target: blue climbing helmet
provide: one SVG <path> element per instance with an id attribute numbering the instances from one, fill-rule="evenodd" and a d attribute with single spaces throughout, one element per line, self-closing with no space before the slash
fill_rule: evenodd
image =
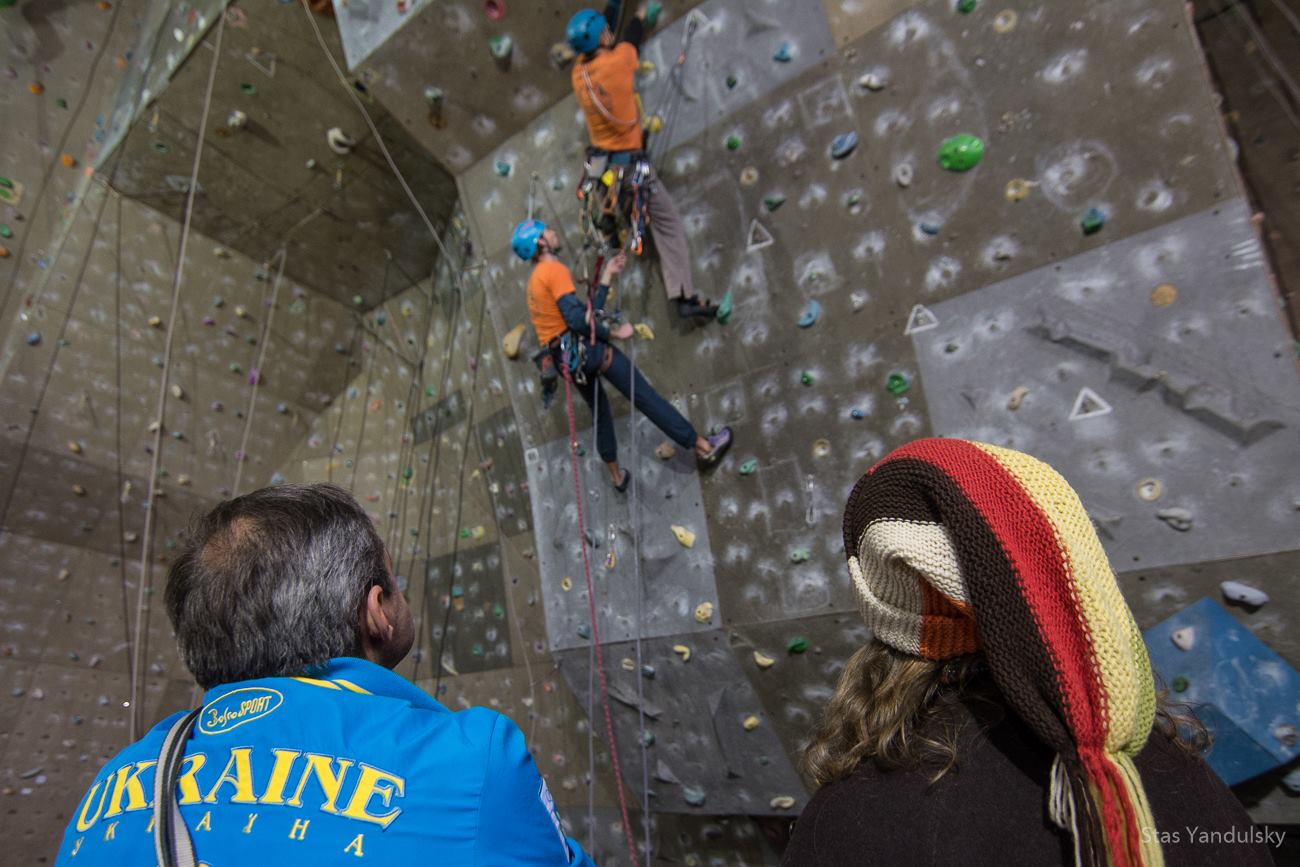
<path id="1" fill-rule="evenodd" d="M 566 30 L 566 39 L 569 45 L 578 53 L 585 54 L 595 51 L 599 44 L 600 37 L 606 26 L 606 21 L 602 14 L 593 9 L 584 9 L 575 14 L 571 19 Z"/>
<path id="2" fill-rule="evenodd" d="M 534 259 L 538 252 L 538 243 L 547 226 L 541 221 L 536 219 L 529 219 L 520 223 L 515 229 L 512 235 L 511 244 L 514 253 L 526 262 Z"/>

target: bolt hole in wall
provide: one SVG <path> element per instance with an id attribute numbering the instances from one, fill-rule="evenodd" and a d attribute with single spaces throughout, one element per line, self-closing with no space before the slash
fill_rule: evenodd
<path id="1" fill-rule="evenodd" d="M 562 40 L 567 8 L 514 2 L 311 2 L 316 21 L 348 84 L 341 86 L 297 3 L 163 4 L 117 0 L 93 5 L 0 2 L 6 117 L 0 136 L 0 298 L 5 314 L 0 598 L 5 617 L 0 801 L 32 822 L 11 853 L 16 864 L 44 860 L 95 769 L 127 742 L 139 559 L 150 536 L 154 594 L 191 517 L 239 489 L 328 478 L 354 488 L 391 550 L 419 618 L 417 651 L 398 669 L 452 708 L 489 705 L 518 721 L 572 831 L 607 864 L 628 857 L 588 637 L 605 639 L 616 753 L 626 778 L 633 835 L 663 861 L 777 863 L 780 848 L 755 813 L 787 826 L 811 794 L 795 763 L 843 660 L 866 639 L 844 565 L 837 514 L 861 470 L 908 440 L 938 433 L 1028 450 L 1057 466 L 1080 492 L 1164 676 L 1215 708 L 1228 742 L 1271 757 L 1240 792 L 1257 822 L 1300 821 L 1284 780 L 1291 749 L 1240 711 L 1278 701 L 1213 679 L 1244 659 L 1227 640 L 1259 640 L 1249 659 L 1290 671 L 1300 648 L 1292 623 L 1299 579 L 1296 345 L 1278 318 L 1273 276 L 1294 286 L 1286 94 L 1295 37 L 1274 4 L 1197 3 L 1192 22 L 1177 0 L 1024 9 L 968 0 L 860 4 L 803 0 L 663 2 L 637 72 L 656 170 L 684 217 L 693 280 L 726 311 L 705 326 L 682 321 L 667 301 L 652 244 L 628 266 L 611 305 L 637 326 L 635 364 L 703 432 L 732 427 L 734 450 L 705 474 L 609 391 L 622 460 L 637 476 L 628 496 L 609 490 L 579 401 L 576 432 L 599 607 L 589 613 L 576 538 L 571 444 L 563 409 L 541 407 L 523 265 L 509 253 L 509 230 L 528 210 L 569 233 L 568 263 L 584 263 L 574 199 L 587 133 L 572 92 L 573 53 Z M 140 675 L 145 724 L 194 700 L 158 605 L 149 605 Z M 217 21 L 226 21 L 197 184 L 190 181 Z M 364 107 L 450 254 L 434 245 L 353 98 Z M 169 307 L 189 193 L 196 199 L 175 327 Z M 138 99 L 150 89 L 137 122 L 117 128 L 119 92 Z M 143 526 L 152 481 L 156 525 Z M 162 418 L 153 401 L 167 368 Z"/>

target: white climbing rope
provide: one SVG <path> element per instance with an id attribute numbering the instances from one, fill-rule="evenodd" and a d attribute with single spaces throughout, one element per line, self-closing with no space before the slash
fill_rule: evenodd
<path id="1" fill-rule="evenodd" d="M 638 720 L 642 770 L 642 809 L 644 855 L 647 864 L 653 863 L 651 840 L 650 792 L 645 722 L 644 700 L 642 638 L 644 627 L 644 590 L 639 543 L 641 532 L 641 509 L 639 476 L 640 458 L 637 432 L 640 420 L 635 402 L 637 369 L 636 364 L 636 341 L 634 337 L 629 347 L 630 351 L 629 360 L 631 371 L 630 401 L 633 409 L 629 415 L 631 431 L 631 449 L 633 458 L 632 481 L 630 496 L 632 503 L 630 531 L 633 545 L 634 583 L 637 599 L 636 614 L 635 653 Z"/>
<path id="2" fill-rule="evenodd" d="M 226 17 L 222 15 L 218 18 L 213 57 L 203 100 L 194 159 L 188 187 L 184 219 L 175 270 L 157 403 L 154 421 L 157 426 L 151 463 L 140 564 L 140 580 L 137 599 L 131 671 L 131 706 L 129 740 L 135 742 L 140 724 L 143 653 L 147 602 L 152 589 L 150 564 L 158 482 L 172 351 L 187 249 L 191 228 L 194 202 L 198 185 L 197 179 L 205 142 L 206 129 L 220 57 Z"/>
<path id="3" fill-rule="evenodd" d="M 247 458 L 247 448 L 253 422 L 257 397 L 262 377 L 262 369 L 267 349 L 280 286 L 287 260 L 287 246 L 283 243 L 277 254 L 279 265 L 270 295 L 270 304 L 267 306 L 257 359 L 251 372 L 252 378 L 251 389 L 245 417 L 245 423 L 236 460 L 236 470 L 231 490 L 231 497 L 238 497 L 241 483 L 243 468 Z"/>

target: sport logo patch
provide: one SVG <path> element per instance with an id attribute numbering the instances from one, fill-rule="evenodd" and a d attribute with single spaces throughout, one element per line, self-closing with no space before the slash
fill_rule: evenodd
<path id="1" fill-rule="evenodd" d="M 540 782 L 538 797 L 551 819 L 563 846 L 566 858 L 566 863 L 572 861 L 572 854 L 568 845 L 568 841 L 564 833 L 560 817 L 553 798 L 544 778 Z"/>
<path id="2" fill-rule="evenodd" d="M 283 703 L 283 696 L 278 690 L 262 687 L 250 687 L 233 690 L 205 705 L 201 713 L 198 728 L 204 734 L 213 735 L 225 733 L 243 724 L 261 719 L 275 710 Z"/>

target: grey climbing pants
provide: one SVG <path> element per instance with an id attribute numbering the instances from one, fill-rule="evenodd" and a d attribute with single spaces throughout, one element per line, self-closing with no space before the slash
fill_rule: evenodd
<path id="1" fill-rule="evenodd" d="M 652 167 L 649 183 L 650 193 L 648 204 L 650 228 L 659 258 L 664 286 L 669 299 L 690 298 L 696 295 L 693 282 L 690 253 L 682 220 L 669 193 Z"/>

